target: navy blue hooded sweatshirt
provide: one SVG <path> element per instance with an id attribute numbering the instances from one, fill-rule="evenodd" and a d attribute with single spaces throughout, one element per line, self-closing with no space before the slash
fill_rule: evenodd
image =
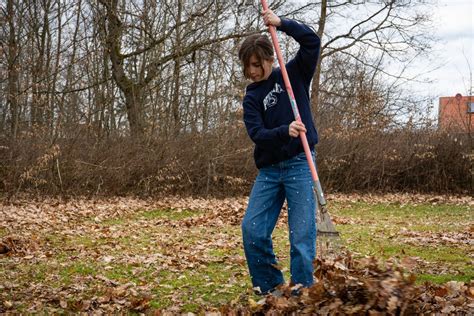
<path id="1" fill-rule="evenodd" d="M 248 134 L 255 144 L 254 157 L 257 168 L 260 168 L 289 159 L 304 151 L 300 138 L 294 138 L 289 135 L 289 124 L 295 120 L 280 68 L 274 68 L 268 79 L 248 85 L 246 89 L 246 94 L 243 101 L 244 115 L 244 120 Z M 286 67 L 301 118 L 307 130 L 306 136 L 311 149 L 318 141 L 318 135 L 311 116 L 309 93 L 310 84 L 316 67 L 320 48 L 320 39 L 310 27 L 292 20 L 281 18 L 281 24 L 277 29 L 292 37 L 299 43 L 300 47 L 295 57 L 287 63 Z"/>

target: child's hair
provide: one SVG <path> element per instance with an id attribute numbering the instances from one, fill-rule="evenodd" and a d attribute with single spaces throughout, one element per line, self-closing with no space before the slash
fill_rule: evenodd
<path id="1" fill-rule="evenodd" d="M 272 60 L 274 55 L 273 47 L 271 42 L 267 36 L 258 34 L 254 34 L 256 35 L 251 35 L 244 40 L 240 47 L 238 55 L 239 59 L 243 64 L 243 70 L 245 78 L 249 78 L 247 71 L 250 61 L 251 56 L 254 54 L 260 63 L 263 72 L 262 60 Z"/>

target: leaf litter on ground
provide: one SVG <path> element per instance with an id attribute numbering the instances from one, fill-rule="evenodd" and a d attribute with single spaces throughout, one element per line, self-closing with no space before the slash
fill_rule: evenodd
<path id="1" fill-rule="evenodd" d="M 86 271 L 74 277 L 70 283 L 52 286 L 47 282 L 57 282 L 57 276 L 53 274 L 38 280 L 22 279 L 19 272 L 9 268 L 19 264 L 34 266 L 46 265 L 46 270 L 67 265 L 56 258 L 64 252 L 71 253 L 65 260 L 75 262 L 89 257 L 100 263 L 105 271 L 114 269 L 113 264 L 130 265 L 132 275 L 138 275 L 151 265 L 155 268 L 154 275 L 158 275 L 161 270 L 182 273 L 226 259 L 229 268 L 245 266 L 245 259 L 240 255 L 234 254 L 219 258 L 208 255 L 208 248 L 229 249 L 241 247 L 239 235 L 218 230 L 225 225 L 239 226 L 247 203 L 247 198 L 209 199 L 170 197 L 156 199 L 120 198 L 97 199 L 66 199 L 53 198 L 33 199 L 26 197 L 11 201 L 0 201 L 0 216 L 4 219 L 0 224 L 0 272 L 5 273 L 0 282 L 0 312 L 14 311 L 21 306 L 25 312 L 47 311 L 52 313 L 70 311 L 114 313 L 122 311 L 153 312 L 157 314 L 181 313 L 183 305 L 179 292 L 166 295 L 175 306 L 159 309 L 152 307 L 153 289 L 161 284 L 139 280 L 114 280 L 100 274 L 90 274 Z M 452 281 L 442 285 L 431 284 L 415 285 L 415 277 L 408 272 L 423 261 L 418 258 L 391 259 L 382 263 L 373 258 L 354 259 L 350 253 L 335 259 L 317 259 L 315 274 L 316 284 L 297 297 L 291 296 L 289 284 L 282 287 L 283 297 L 269 296 L 256 301 L 254 295 L 245 291 L 230 303 L 224 304 L 219 308 L 206 306 L 199 296 L 195 301 L 203 303 L 203 311 L 209 314 L 266 313 L 330 315 L 334 313 L 379 315 L 388 314 L 434 313 L 439 314 L 474 314 L 474 284 Z M 330 200 L 345 202 L 389 203 L 395 201 L 403 205 L 430 204 L 474 205 L 472 199 L 461 197 L 431 196 L 402 194 L 398 195 L 329 195 Z M 472 246 L 473 231 L 449 233 L 439 232 L 416 232 L 404 229 L 400 234 L 403 242 L 424 244 L 437 242 Z M 136 217 L 137 212 L 153 211 L 157 209 L 167 210 L 171 213 L 192 211 L 192 215 L 173 220 L 173 217 L 145 218 Z M 137 244 L 129 249 L 116 241 L 129 238 L 132 244 L 143 229 L 154 229 L 162 225 L 165 231 L 152 231 L 149 244 Z M 341 225 L 359 223 L 359 220 L 335 215 L 335 222 Z M 125 225 L 102 225 L 115 219 L 119 222 L 125 218 L 130 219 Z M 196 239 L 191 245 L 182 242 L 191 235 Z M 286 225 L 286 216 L 284 211 L 279 226 Z M 67 244 L 68 237 L 80 241 L 76 244 Z M 171 285 L 161 285 L 170 291 L 175 290 Z"/>

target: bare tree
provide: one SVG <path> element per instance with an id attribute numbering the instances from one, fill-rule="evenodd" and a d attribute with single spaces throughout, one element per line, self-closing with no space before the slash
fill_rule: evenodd
<path id="1" fill-rule="evenodd" d="M 360 52 L 365 52 L 383 57 L 383 61 L 390 59 L 403 65 L 411 61 L 412 53 L 416 55 L 426 53 L 432 42 L 432 38 L 426 30 L 429 20 L 429 14 L 422 10 L 427 2 L 411 1 L 381 0 L 372 2 L 347 0 L 335 1 L 321 0 L 320 5 L 320 15 L 318 21 L 318 34 L 323 40 L 318 67 L 313 80 L 312 87 L 313 94 L 312 104 L 315 114 L 319 111 L 321 72 L 326 61 L 331 57 L 337 54 L 347 55 L 371 67 L 381 68 L 382 64 L 377 57 L 370 62 L 362 58 Z M 340 27 L 332 29 L 333 22 L 344 21 L 345 29 L 341 32 Z M 400 76 L 400 74 L 386 74 L 393 77 Z"/>
<path id="2" fill-rule="evenodd" d="M 7 60 L 8 66 L 8 75 L 7 104 L 9 105 L 10 113 L 10 132 L 13 138 L 16 138 L 18 129 L 19 113 L 19 108 L 18 99 L 19 91 L 18 86 L 19 82 L 19 50 L 17 36 L 18 38 L 17 27 L 15 24 L 15 15 L 14 6 L 17 4 L 12 0 L 8 0 L 7 3 L 6 14 L 7 18 L 9 35 L 8 40 Z"/>
<path id="3" fill-rule="evenodd" d="M 137 136 L 143 136 L 147 126 L 144 110 L 145 91 L 150 84 L 170 61 L 174 61 L 173 81 L 175 86 L 172 90 L 171 109 L 175 129 L 180 129 L 179 96 L 180 70 L 182 66 L 181 61 L 183 57 L 211 44 L 224 41 L 245 35 L 246 34 L 225 34 L 216 38 L 203 36 L 208 26 L 222 22 L 222 17 L 218 16 L 214 19 L 208 19 L 209 14 L 214 10 L 221 13 L 222 1 L 205 1 L 198 4 L 180 2 L 176 8 L 165 1 L 161 3 L 162 11 L 173 17 L 169 20 L 165 19 L 161 20 L 157 28 L 148 28 L 142 23 L 144 14 L 151 5 L 145 1 L 141 7 L 139 3 L 131 2 L 128 9 L 120 8 L 118 0 L 99 0 L 102 8 L 98 9 L 104 13 L 106 24 L 106 46 L 111 61 L 113 78 L 124 95 L 128 118 L 132 135 Z M 132 43 L 127 47 L 122 47 L 122 43 L 127 43 L 127 39 L 133 39 L 133 29 L 138 27 L 146 36 L 141 43 Z M 142 55 L 141 63 L 134 63 L 139 69 L 135 77 L 125 68 Z M 156 48 L 163 53 L 159 55 L 153 53 Z M 125 19 L 130 19 L 132 24 L 125 23 Z M 138 21 L 133 21 L 135 16 L 140 17 Z M 129 53 L 123 53 L 125 49 Z"/>

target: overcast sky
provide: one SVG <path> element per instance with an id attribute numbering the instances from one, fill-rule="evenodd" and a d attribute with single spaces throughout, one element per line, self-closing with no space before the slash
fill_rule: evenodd
<path id="1" fill-rule="evenodd" d="M 455 96 L 458 92 L 464 96 L 474 93 L 474 0 L 428 0 L 425 9 L 431 14 L 433 27 L 429 29 L 430 35 L 434 35 L 437 39 L 429 56 L 422 57 L 411 63 L 404 74 L 404 77 L 415 78 L 420 81 L 428 80 L 432 82 L 428 84 L 424 83 L 412 82 L 406 88 L 412 93 L 421 97 L 430 97 L 434 108 L 433 116 L 437 116 L 439 97 L 444 96 Z M 337 33 L 346 32 L 347 24 L 345 20 L 336 21 L 330 26 L 326 26 L 327 31 L 331 26 L 337 29 Z M 387 70 L 395 75 L 399 71 L 400 65 L 392 63 Z M 351 15 L 368 15 L 362 11 L 353 11 Z M 423 0 L 413 0 L 422 3 Z M 472 80 L 470 77 L 472 71 Z"/>
<path id="2" fill-rule="evenodd" d="M 438 113 L 439 96 L 455 96 L 457 92 L 464 95 L 474 94 L 474 78 L 470 79 L 470 71 L 474 72 L 474 0 L 432 0 L 427 2 L 425 9 L 432 14 L 432 27 L 429 31 L 437 40 L 433 46 L 432 52 L 427 56 L 416 59 L 406 70 L 403 77 L 415 78 L 419 81 L 430 81 L 431 83 L 410 82 L 405 88 L 415 95 L 429 98 L 433 107 L 432 117 L 437 117 Z M 393 62 L 387 70 L 395 74 L 400 70 L 400 66 Z M 361 14 L 355 12 L 352 14 Z"/>
<path id="3" fill-rule="evenodd" d="M 433 22 L 435 26 L 434 33 L 440 40 L 435 47 L 433 54 L 433 59 L 429 63 L 421 61 L 417 63 L 414 71 L 422 71 L 439 66 L 440 68 L 424 76 L 435 81 L 429 88 L 434 97 L 447 96 L 453 96 L 457 93 L 464 95 L 468 95 L 473 83 L 470 80 L 470 71 L 474 72 L 474 51 L 473 47 L 474 43 L 474 0 L 438 0 L 438 4 L 434 9 Z"/>

